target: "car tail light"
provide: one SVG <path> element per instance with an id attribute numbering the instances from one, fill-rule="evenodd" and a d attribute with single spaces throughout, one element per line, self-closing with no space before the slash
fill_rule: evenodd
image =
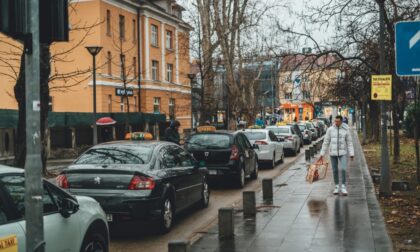
<path id="1" fill-rule="evenodd" d="M 269 144 L 265 141 L 255 141 L 255 144 L 260 145 L 267 145 Z"/>
<path id="2" fill-rule="evenodd" d="M 56 179 L 57 185 L 62 188 L 69 188 L 69 184 L 66 176 L 62 174 L 63 175 L 58 175 Z"/>
<path id="3" fill-rule="evenodd" d="M 294 140 L 293 136 L 287 136 L 286 139 L 290 140 Z"/>
<path id="4" fill-rule="evenodd" d="M 149 177 L 139 176 L 135 175 L 131 180 L 129 186 L 128 185 L 128 190 L 150 190 L 154 189 L 155 185 L 155 181 L 151 178 Z"/>
<path id="5" fill-rule="evenodd" d="M 231 149 L 231 153 L 230 160 L 239 160 L 240 155 L 239 154 L 239 150 L 237 146 L 236 145 L 232 145 Z"/>

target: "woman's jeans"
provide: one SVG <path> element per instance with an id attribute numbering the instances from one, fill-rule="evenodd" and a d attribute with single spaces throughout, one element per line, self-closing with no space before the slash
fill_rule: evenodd
<path id="1" fill-rule="evenodd" d="M 347 159 L 347 155 L 343 155 L 339 156 L 330 156 L 331 160 L 331 163 L 333 171 L 334 181 L 337 186 L 339 183 L 339 175 L 338 162 L 340 162 L 342 169 L 342 174 L 341 179 L 342 177 L 342 184 L 345 185 L 346 183 L 346 177 Z"/>

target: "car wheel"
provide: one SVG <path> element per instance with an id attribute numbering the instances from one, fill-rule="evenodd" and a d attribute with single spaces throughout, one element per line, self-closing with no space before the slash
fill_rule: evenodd
<path id="1" fill-rule="evenodd" d="M 297 152 L 298 154 L 296 147 L 292 152 L 293 157 L 294 156 L 297 156 Z"/>
<path id="2" fill-rule="evenodd" d="M 284 150 L 282 156 L 280 163 L 281 162 L 283 165 L 285 156 L 284 154 Z"/>
<path id="3" fill-rule="evenodd" d="M 243 167 L 241 167 L 240 172 L 237 179 L 237 184 L 239 188 L 243 188 L 245 184 L 245 172 Z"/>
<path id="4" fill-rule="evenodd" d="M 255 169 L 253 173 L 251 175 L 251 179 L 257 179 L 258 177 L 258 173 L 259 169 L 258 160 L 256 160 L 255 165 Z"/>
<path id="5" fill-rule="evenodd" d="M 173 208 L 173 204 L 171 200 L 167 197 L 166 197 L 163 202 L 162 204 L 160 217 L 159 220 L 159 230 L 161 233 L 165 233 L 169 232 L 172 226 L 173 222 L 174 213 Z"/>
<path id="6" fill-rule="evenodd" d="M 276 164 L 276 160 L 275 162 L 276 158 L 275 153 L 273 155 L 272 164 L 271 162 L 271 167 L 269 168 L 275 168 Z"/>
<path id="7" fill-rule="evenodd" d="M 90 233 L 92 234 L 87 234 L 87 235 L 84 240 L 82 245 L 81 252 L 107 252 L 108 250 L 106 239 L 103 234 L 99 233 Z"/>
<path id="8" fill-rule="evenodd" d="M 204 180 L 203 185 L 202 192 L 201 207 L 203 208 L 207 208 L 209 204 L 210 196 L 210 190 L 208 185 L 207 180 Z"/>

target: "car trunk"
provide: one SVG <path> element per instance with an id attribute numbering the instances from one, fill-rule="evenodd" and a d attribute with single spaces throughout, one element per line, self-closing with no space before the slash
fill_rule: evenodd
<path id="1" fill-rule="evenodd" d="M 232 151 L 229 147 L 229 149 L 220 149 L 215 150 L 215 149 L 194 150 L 191 151 L 196 159 L 200 161 L 204 161 L 209 165 L 227 164 L 230 160 L 230 159 Z"/>
<path id="2" fill-rule="evenodd" d="M 128 187 L 134 175 L 134 174 L 146 176 L 146 175 L 134 170 L 129 168 L 129 165 L 74 165 L 69 169 L 65 171 L 70 191 L 73 189 L 99 189 L 120 190 L 124 190 L 128 189 Z M 128 166 L 125 170 L 124 166 Z"/>

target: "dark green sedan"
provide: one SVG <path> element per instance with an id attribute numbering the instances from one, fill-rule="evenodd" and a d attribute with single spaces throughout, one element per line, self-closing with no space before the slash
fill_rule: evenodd
<path id="1" fill-rule="evenodd" d="M 101 144 L 90 148 L 57 177 L 57 184 L 73 194 L 90 196 L 98 201 L 106 213 L 109 222 L 119 222 L 137 220 L 155 220 L 162 232 L 167 232 L 171 229 L 175 214 L 191 206 L 199 204 L 203 207 L 208 207 L 210 193 L 207 181 L 207 170 L 204 165 L 197 162 L 191 154 L 178 145 L 161 141 L 132 141 L 128 140 Z"/>

